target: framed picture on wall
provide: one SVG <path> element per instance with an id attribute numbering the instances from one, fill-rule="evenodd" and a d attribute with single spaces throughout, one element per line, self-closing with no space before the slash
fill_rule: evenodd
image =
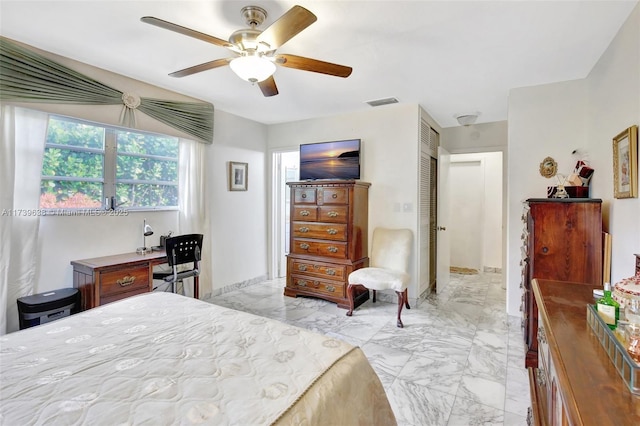
<path id="1" fill-rule="evenodd" d="M 234 162 L 229 162 L 229 191 L 247 191 L 248 169 L 248 163 Z"/>
<path id="2" fill-rule="evenodd" d="M 639 126 L 635 125 L 626 129 L 613 138 L 613 158 L 614 180 L 614 194 L 615 198 L 633 198 L 637 197 L 637 193 L 638 179 L 637 174 L 638 162 L 637 151 L 638 137 L 637 132 Z"/>

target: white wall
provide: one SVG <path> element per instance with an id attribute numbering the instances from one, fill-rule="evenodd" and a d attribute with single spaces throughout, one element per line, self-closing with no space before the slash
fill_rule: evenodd
<path id="1" fill-rule="evenodd" d="M 395 104 L 350 114 L 272 125 L 268 129 L 268 143 L 270 150 L 282 147 L 296 147 L 302 143 L 326 141 L 350 138 L 360 138 L 362 142 L 362 181 L 372 183 L 369 192 L 369 244 L 374 227 L 381 226 L 410 228 L 417 236 L 418 165 L 419 153 L 418 135 L 420 110 L 417 105 Z M 417 297 L 416 243 L 410 265 L 413 277 L 409 289 L 410 298 Z M 397 211 L 396 206 L 402 206 L 407 203 L 412 207 L 410 212 Z M 432 120 L 431 124 L 436 130 L 442 131 Z"/>
<path id="2" fill-rule="evenodd" d="M 555 178 L 549 179 L 542 177 L 539 172 L 539 164 L 546 157 L 553 157 L 558 162 L 558 172 L 566 174 L 572 172 L 575 162 L 571 152 L 577 148 L 585 148 L 587 131 L 585 125 L 586 100 L 584 79 L 567 82 L 516 89 L 510 91 L 509 110 L 508 199 L 507 238 L 508 242 L 507 285 L 507 310 L 510 315 L 519 315 L 521 292 L 519 286 L 521 282 L 521 236 L 524 225 L 522 220 L 523 202 L 529 198 L 546 198 L 546 188 L 556 184 Z M 598 179 L 599 172 L 596 168 L 594 179 Z"/>
<path id="3" fill-rule="evenodd" d="M 497 151 L 506 152 L 507 146 L 507 134 L 508 130 L 507 121 L 499 121 L 465 126 L 460 126 L 444 128 L 441 135 L 441 145 L 449 152 L 453 154 L 458 153 L 481 152 L 486 152 Z"/>
<path id="4" fill-rule="evenodd" d="M 509 315 L 519 315 L 520 297 L 520 236 L 522 229 L 522 201 L 530 197 L 545 197 L 545 188 L 551 182 L 538 174 L 538 163 L 547 156 L 555 157 L 561 173 L 570 173 L 576 160 L 571 154 L 574 149 L 581 148 L 586 151 L 595 173 L 592 179 L 591 197 L 603 199 L 604 225 L 611 232 L 613 239 L 612 282 L 633 275 L 634 253 L 640 252 L 640 199 L 613 199 L 612 156 L 612 138 L 627 127 L 640 122 L 640 9 L 638 5 L 586 79 L 511 90 L 509 98 L 509 130 L 508 265 L 507 307 Z"/>
<path id="5" fill-rule="evenodd" d="M 266 126 L 222 111 L 216 111 L 213 148 L 209 150 L 207 159 L 210 169 L 209 180 L 206 185 L 206 189 L 211 192 L 210 216 L 211 220 L 211 237 L 212 287 L 214 291 L 223 287 L 265 277 L 267 273 L 267 221 L 266 217 L 267 183 L 266 173 L 267 131 Z M 228 165 L 230 161 L 248 163 L 248 191 L 228 191 Z M 207 295 L 203 292 L 205 299 Z"/>
<path id="6" fill-rule="evenodd" d="M 450 213 L 447 230 L 450 237 L 450 267 L 474 269 L 482 272 L 482 252 L 484 229 L 480 225 L 484 223 L 484 176 L 483 165 L 480 160 L 463 160 L 451 155 L 449 175 Z"/>
<path id="7" fill-rule="evenodd" d="M 612 234 L 612 264 L 611 279 L 613 283 L 634 274 L 634 253 L 640 253 L 640 198 L 628 199 L 614 199 L 613 194 L 613 149 L 612 138 L 625 129 L 634 124 L 640 124 L 640 3 L 634 10 L 609 47 L 586 79 L 586 88 L 588 104 L 586 123 L 588 130 L 587 138 L 592 163 L 596 171 L 594 177 L 592 191 L 595 196 L 603 199 L 603 209 L 605 220 L 605 227 Z"/>

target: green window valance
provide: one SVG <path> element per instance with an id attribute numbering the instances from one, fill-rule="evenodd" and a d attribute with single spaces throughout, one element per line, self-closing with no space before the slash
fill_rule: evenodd
<path id="1" fill-rule="evenodd" d="M 123 105 L 120 121 L 123 126 L 135 128 L 135 109 L 167 125 L 193 136 L 206 143 L 213 143 L 213 105 L 209 103 L 181 102 L 141 97 L 132 93 L 124 93 L 10 41 L 0 36 L 0 101 L 56 103 L 96 105 Z"/>

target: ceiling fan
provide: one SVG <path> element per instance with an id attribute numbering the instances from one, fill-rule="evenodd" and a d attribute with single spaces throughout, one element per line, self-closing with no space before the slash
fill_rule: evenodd
<path id="1" fill-rule="evenodd" d="M 146 16 L 141 18 L 142 22 L 185 35 L 231 50 L 235 55 L 234 57 L 217 59 L 168 74 L 174 77 L 183 77 L 223 66 L 229 65 L 236 74 L 246 81 L 258 84 L 264 96 L 273 96 L 279 94 L 273 75 L 276 69 L 276 64 L 284 67 L 308 71 L 345 78 L 351 74 L 353 68 L 314 59 L 288 54 L 277 54 L 276 50 L 289 40 L 316 21 L 317 17 L 311 12 L 296 4 L 270 26 L 263 30 L 257 29 L 267 17 L 267 13 L 263 8 L 256 6 L 246 6 L 240 10 L 249 28 L 241 29 L 232 33 L 228 41 L 154 17 Z"/>

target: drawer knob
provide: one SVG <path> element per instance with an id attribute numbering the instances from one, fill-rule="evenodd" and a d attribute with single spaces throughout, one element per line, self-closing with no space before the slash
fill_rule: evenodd
<path id="1" fill-rule="evenodd" d="M 335 276 L 336 274 L 336 270 L 334 269 L 327 269 L 326 271 L 327 275 Z"/>
<path id="2" fill-rule="evenodd" d="M 115 282 L 121 286 L 121 287 L 125 287 L 129 286 L 133 284 L 135 280 L 135 276 L 126 276 L 121 279 L 120 279 Z"/>
<path id="3" fill-rule="evenodd" d="M 298 265 L 298 270 L 301 271 L 306 271 L 307 269 L 307 265 L 301 264 Z"/>
<path id="4" fill-rule="evenodd" d="M 335 199 L 339 196 L 335 193 L 333 195 L 332 193 L 332 198 Z"/>
<path id="5" fill-rule="evenodd" d="M 298 232 L 305 233 L 309 232 L 309 228 L 307 227 L 300 227 Z"/>
<path id="6" fill-rule="evenodd" d="M 303 216 L 309 216 L 310 214 L 311 213 L 307 210 L 302 210 L 301 212 L 300 210 L 300 215 Z"/>
<path id="7" fill-rule="evenodd" d="M 335 287 L 333 286 L 326 286 L 326 290 L 330 292 L 335 292 Z"/>
<path id="8" fill-rule="evenodd" d="M 331 211 L 327 213 L 328 216 L 332 218 L 335 218 L 339 216 L 338 212 L 332 211 Z"/>
<path id="9" fill-rule="evenodd" d="M 339 232 L 336 229 L 330 228 L 326 230 L 329 235 L 335 235 Z"/>
<path id="10" fill-rule="evenodd" d="M 305 280 L 298 280 L 297 285 L 298 283 L 298 286 L 302 287 L 306 287 L 307 285 L 307 281 Z"/>
<path id="11" fill-rule="evenodd" d="M 338 252 L 338 248 L 333 246 L 329 246 L 327 250 L 332 253 L 336 253 Z"/>
<path id="12" fill-rule="evenodd" d="M 304 199 L 308 196 L 306 195 L 308 194 L 304 193 L 300 196 Z"/>
<path id="13" fill-rule="evenodd" d="M 306 243 L 301 243 L 299 246 L 300 248 L 304 250 L 308 250 L 310 247 L 310 245 Z"/>
<path id="14" fill-rule="evenodd" d="M 542 253 L 546 254 L 546 252 L 547 254 L 549 250 L 548 247 L 544 246 L 546 247 L 542 247 Z"/>

